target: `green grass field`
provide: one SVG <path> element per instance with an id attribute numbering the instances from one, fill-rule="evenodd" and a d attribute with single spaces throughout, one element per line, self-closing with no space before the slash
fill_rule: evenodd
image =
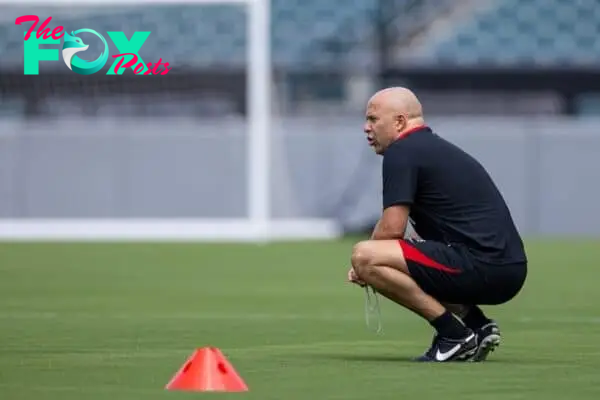
<path id="1" fill-rule="evenodd" d="M 384 332 L 379 336 L 365 327 L 363 290 L 345 283 L 352 240 L 334 242 L 268 245 L 121 244 L 0 244 L 0 400 L 76 399 L 135 399 L 192 398 L 203 394 L 164 391 L 164 386 L 196 348 L 209 345 L 221 348 L 251 389 L 247 394 L 221 394 L 226 398 L 237 396 L 263 400 L 336 399 L 479 399 L 599 399 L 600 333 L 600 293 L 598 289 L 600 250 L 599 241 L 527 241 L 531 269 L 525 289 L 515 301 L 503 307 L 486 308 L 503 328 L 503 344 L 486 364 L 418 364 L 408 361 L 430 344 L 431 330 L 425 322 L 384 300 L 382 307 Z"/>

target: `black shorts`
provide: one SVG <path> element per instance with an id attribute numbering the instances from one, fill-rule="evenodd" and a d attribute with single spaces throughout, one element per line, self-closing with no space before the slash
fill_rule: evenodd
<path id="1" fill-rule="evenodd" d="M 503 265 L 497 264 L 488 264 L 474 258 L 467 249 L 460 246 L 449 245 L 433 241 L 423 241 L 402 240 L 398 241 L 403 250 L 405 259 L 411 276 L 422 289 L 437 300 L 445 303 L 469 305 L 495 305 L 504 303 L 516 296 L 523 286 L 527 273 L 527 263 L 520 263 Z"/>

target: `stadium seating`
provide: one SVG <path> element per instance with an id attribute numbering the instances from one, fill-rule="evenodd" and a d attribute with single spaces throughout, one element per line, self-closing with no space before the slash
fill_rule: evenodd
<path id="1" fill-rule="evenodd" d="M 272 27 L 273 62 L 276 66 L 304 70 L 311 68 L 371 66 L 378 60 L 374 52 L 377 48 L 372 40 L 373 20 L 378 6 L 385 10 L 389 31 L 395 37 L 402 37 L 426 21 L 438 12 L 454 5 L 451 0 L 272 0 Z M 145 58 L 161 58 L 179 66 L 226 67 L 244 66 L 246 59 L 246 20 L 244 8 L 236 5 L 169 6 L 121 7 L 111 8 L 111 13 L 92 8 L 87 12 L 79 10 L 76 15 L 70 8 L 52 14 L 54 25 L 62 25 L 71 30 L 90 28 L 101 32 L 120 30 L 130 34 L 134 31 L 151 30 L 152 34 L 140 53 Z M 14 25 L 14 19 L 5 16 L 0 21 L 0 68 L 22 63 L 22 41 L 21 30 Z M 15 17 L 26 12 L 25 5 L 11 11 Z M 44 19 L 49 11 L 39 16 Z M 32 8 L 27 14 L 36 14 Z M 117 49 L 111 48 L 111 55 Z"/>
<path id="2" fill-rule="evenodd" d="M 437 64 L 466 66 L 481 65 L 534 65 L 538 66 L 555 65 L 592 65 L 600 62 L 600 0 L 497 0 L 489 3 L 489 7 L 480 10 L 474 15 L 431 38 L 411 53 L 405 54 L 404 61 L 416 64 Z"/>
<path id="3" fill-rule="evenodd" d="M 168 60 L 176 65 L 205 66 L 244 66 L 246 59 L 246 18 L 244 8 L 237 5 L 204 5 L 200 6 L 178 5 L 174 6 L 153 6 L 117 9 L 110 15 L 103 14 L 73 18 L 53 16 L 53 24 L 62 25 L 71 30 L 90 28 L 101 32 L 120 30 L 130 34 L 134 31 L 151 30 L 152 34 L 140 53 L 144 57 Z M 348 38 L 338 37 L 341 28 L 349 26 L 354 37 L 360 37 L 368 26 L 375 0 L 272 0 L 273 23 L 272 28 L 273 59 L 277 65 L 298 66 L 310 64 L 317 66 L 331 62 L 331 39 L 342 42 Z M 4 22 L 0 29 L 0 65 L 5 66 L 22 62 L 22 33 L 12 20 Z"/>
<path id="4" fill-rule="evenodd" d="M 419 42 L 400 48 L 401 59 L 404 64 L 483 65 L 514 65 L 534 63 L 538 65 L 572 64 L 589 65 L 600 63 L 600 0 L 495 0 L 477 4 L 476 12 L 464 12 L 459 19 L 448 18 L 444 27 L 427 32 Z M 383 3 L 376 0 L 272 0 L 272 38 L 274 63 L 278 67 L 299 69 L 374 65 L 377 60 L 371 38 L 373 17 L 377 6 L 383 5 L 390 15 L 389 23 L 393 28 L 389 30 L 400 42 L 413 29 L 444 8 L 458 7 L 459 3 L 448 0 L 389 0 Z M 140 53 L 145 58 L 161 58 L 179 66 L 238 67 L 246 64 L 246 24 L 245 9 L 236 5 L 118 7 L 110 13 L 91 10 L 74 16 L 54 15 L 53 23 L 62 25 L 71 30 L 90 28 L 100 31 L 121 30 L 130 34 L 136 30 L 151 30 L 152 34 Z M 22 45 L 21 32 L 12 19 L 3 18 L 0 24 L 0 69 L 22 64 Z"/>

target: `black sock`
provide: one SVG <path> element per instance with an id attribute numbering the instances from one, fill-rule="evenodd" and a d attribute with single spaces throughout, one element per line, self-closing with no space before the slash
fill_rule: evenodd
<path id="1" fill-rule="evenodd" d="M 472 306 L 467 313 L 463 319 L 466 326 L 473 330 L 476 330 L 491 322 L 491 320 L 486 317 L 481 309 L 477 306 Z"/>
<path id="2" fill-rule="evenodd" d="M 461 339 L 466 337 L 469 333 L 469 329 L 455 316 L 451 312 L 447 311 L 445 313 L 430 322 L 430 323 L 437 331 L 440 336 L 455 339 Z"/>

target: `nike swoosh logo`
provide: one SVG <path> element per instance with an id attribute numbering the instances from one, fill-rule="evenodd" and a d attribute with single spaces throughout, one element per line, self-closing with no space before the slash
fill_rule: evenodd
<path id="1" fill-rule="evenodd" d="M 447 351 L 443 353 L 438 349 L 435 356 L 436 360 L 441 361 L 445 361 L 449 359 L 457 353 L 460 349 L 463 344 L 471 340 L 474 335 L 471 335 L 470 337 L 465 340 L 465 342 L 461 343 L 458 344 L 453 347 Z"/>
<path id="2" fill-rule="evenodd" d="M 451 357 L 460 349 L 461 345 L 462 344 L 457 344 L 457 345 L 453 347 L 449 350 L 448 351 L 443 353 L 438 350 L 436 354 L 436 360 L 441 361 L 445 361 L 447 360 Z"/>

